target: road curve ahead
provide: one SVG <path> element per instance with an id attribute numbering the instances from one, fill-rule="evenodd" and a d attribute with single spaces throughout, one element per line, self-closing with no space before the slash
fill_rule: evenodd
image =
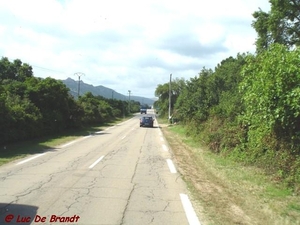
<path id="1" fill-rule="evenodd" d="M 33 155 L 27 158 L 10 163 L 0 167 L 0 224 L 82 224 L 86 225 L 117 224 L 181 224 L 200 224 L 196 215 L 190 203 L 185 185 L 181 179 L 172 160 L 172 156 L 156 122 L 153 128 L 147 128 L 139 127 L 139 118 L 143 115 L 136 115 L 134 118 L 100 132 L 76 140 L 41 154 Z"/>

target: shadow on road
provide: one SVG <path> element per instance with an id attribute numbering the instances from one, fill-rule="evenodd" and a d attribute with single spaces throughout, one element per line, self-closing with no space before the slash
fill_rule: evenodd
<path id="1" fill-rule="evenodd" d="M 41 220 L 37 214 L 38 207 L 29 205 L 16 204 L 6 203 L 0 203 L 0 224 L 18 225 L 22 224 L 23 225 L 28 225 L 32 224 L 35 220 L 38 222 L 42 222 L 37 220 Z"/>

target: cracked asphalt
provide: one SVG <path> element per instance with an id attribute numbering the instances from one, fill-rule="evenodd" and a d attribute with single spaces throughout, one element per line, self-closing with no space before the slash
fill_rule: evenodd
<path id="1" fill-rule="evenodd" d="M 172 159 L 172 153 L 163 149 L 162 145 L 165 144 L 160 129 L 156 122 L 154 128 L 139 128 L 139 114 L 132 119 L 105 130 L 77 140 L 71 144 L 58 147 L 37 158 L 19 164 L 23 159 L 0 167 L 0 224 L 83 224 L 87 225 L 94 224 L 178 224 L 182 225 L 189 224 L 180 197 L 180 193 L 188 193 L 187 189 L 179 174 L 170 172 L 166 159 Z M 66 217 L 80 216 L 77 222 L 64 222 Z M 63 219 L 50 222 L 52 214 Z M 9 214 L 13 217 L 8 223 L 6 219 Z M 45 216 L 44 223 L 39 219 Z M 20 223 L 22 219 L 26 222 Z"/>

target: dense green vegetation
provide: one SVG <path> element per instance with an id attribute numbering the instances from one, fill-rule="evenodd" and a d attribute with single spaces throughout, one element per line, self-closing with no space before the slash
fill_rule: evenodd
<path id="1" fill-rule="evenodd" d="M 268 0 L 271 4 L 271 9 L 268 13 L 261 10 L 254 12 L 252 16 L 256 19 L 252 24 L 258 35 L 258 37 L 256 41 L 257 51 L 260 52 L 267 49 L 270 45 L 276 43 L 281 44 L 287 46 L 291 48 L 300 45 L 300 29 L 299 25 L 300 19 L 300 2 L 297 0 Z"/>
<path id="2" fill-rule="evenodd" d="M 88 125 L 97 125 L 129 114 L 129 105 L 131 113 L 139 111 L 140 103 L 133 101 L 129 102 L 112 99 L 106 99 L 100 96 L 94 96 L 90 93 L 86 93 L 77 100 L 70 95 L 69 90 L 62 82 L 51 78 L 42 79 L 33 76 L 32 67 L 18 59 L 11 62 L 4 56 L 0 61 L 0 144 L 4 144 L 26 140 L 64 132 L 68 129 L 76 129 Z"/>
<path id="3" fill-rule="evenodd" d="M 299 33 L 300 3 L 296 1 L 280 0 L 270 0 L 271 6 L 271 11 L 267 13 L 262 11 L 255 12 L 253 26 L 257 32 L 258 36 L 256 44 L 257 49 L 256 54 L 239 54 L 235 57 L 229 57 L 217 65 L 214 70 L 202 68 L 198 76 L 186 81 L 178 80 L 172 81 L 172 113 L 186 128 L 187 134 L 195 138 L 200 143 L 209 147 L 212 151 L 246 164 L 258 166 L 264 168 L 266 172 L 273 175 L 275 180 L 284 181 L 289 187 L 293 187 L 295 191 L 300 191 L 300 74 L 300 64 Z M 155 93 L 159 99 L 155 105 L 161 109 L 161 115 L 166 115 L 168 106 L 168 84 L 158 85 Z"/>

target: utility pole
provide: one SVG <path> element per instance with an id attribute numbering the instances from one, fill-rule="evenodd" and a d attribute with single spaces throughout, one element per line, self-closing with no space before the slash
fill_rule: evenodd
<path id="1" fill-rule="evenodd" d="M 171 94 L 172 96 L 171 88 L 171 84 L 172 74 L 170 74 L 169 89 L 169 106 L 168 119 L 170 122 L 171 118 Z"/>
<path id="2" fill-rule="evenodd" d="M 130 109 L 131 111 L 130 106 L 130 96 L 131 92 L 132 91 L 128 90 L 129 98 L 129 113 L 131 112 Z"/>
<path id="3" fill-rule="evenodd" d="M 123 118 L 125 118 L 125 114 L 124 103 L 126 100 L 125 94 L 124 96 L 124 100 L 122 102 L 122 107 L 123 111 L 122 109 L 123 113 Z"/>
<path id="4" fill-rule="evenodd" d="M 80 84 L 81 80 L 80 82 L 80 77 L 86 75 L 84 73 L 78 72 L 73 75 L 78 76 L 78 99 L 80 95 Z"/>

